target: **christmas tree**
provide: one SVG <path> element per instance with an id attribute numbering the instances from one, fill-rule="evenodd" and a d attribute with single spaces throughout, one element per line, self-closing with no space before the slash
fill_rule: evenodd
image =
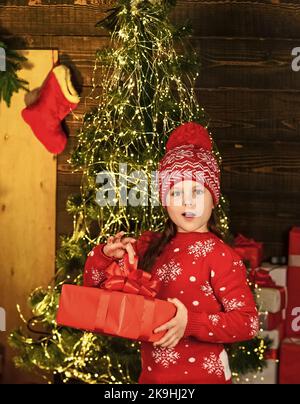
<path id="1" fill-rule="evenodd" d="M 10 106 L 13 93 L 17 92 L 21 89 L 28 91 L 27 82 L 19 78 L 17 73 L 21 68 L 22 64 L 28 60 L 19 54 L 15 51 L 10 49 L 5 43 L 0 40 L 0 101 L 3 100 L 9 108 Z"/>
<path id="2" fill-rule="evenodd" d="M 30 294 L 29 303 L 34 317 L 25 323 L 31 331 L 29 335 L 20 330 L 11 333 L 10 342 L 20 352 L 15 360 L 17 366 L 39 371 L 44 370 L 46 374 L 60 374 L 64 382 L 73 379 L 87 383 L 136 383 L 140 370 L 139 342 L 81 332 L 73 329 L 57 327 L 55 320 L 61 287 L 65 283 L 82 284 L 82 274 L 87 255 L 95 245 L 122 230 L 136 238 L 145 230 L 161 231 L 167 218 L 156 194 L 148 190 L 158 163 L 164 154 L 166 142 L 172 130 L 184 122 L 193 121 L 208 127 L 208 119 L 203 108 L 199 106 L 194 90 L 199 68 L 199 60 L 187 41 L 190 30 L 185 26 L 174 28 L 167 15 L 175 4 L 175 0 L 119 0 L 116 5 L 97 26 L 108 29 L 111 34 L 111 42 L 107 48 L 97 51 L 93 79 L 93 87 L 89 97 L 98 105 L 85 114 L 78 136 L 78 143 L 69 161 L 74 172 L 82 172 L 81 194 L 68 198 L 67 211 L 74 217 L 74 230 L 72 235 L 62 237 L 56 261 L 57 270 L 53 284 L 46 290 L 39 288 Z M 228 205 L 223 195 L 208 226 L 230 242 L 228 220 Z M 255 369 L 263 363 L 261 340 L 255 338 L 247 349 L 253 354 L 252 359 L 245 353 L 248 365 L 243 370 Z M 107 192 L 114 195 L 114 204 L 102 204 L 106 196 L 102 194 L 100 173 L 111 172 L 114 181 L 105 185 Z M 138 185 L 140 192 L 134 195 L 137 203 L 133 206 L 126 203 L 128 193 L 132 197 Z M 212 150 L 221 166 L 221 158 L 214 141 Z M 245 351 L 237 347 L 232 351 L 235 359 L 237 351 L 242 357 Z"/>

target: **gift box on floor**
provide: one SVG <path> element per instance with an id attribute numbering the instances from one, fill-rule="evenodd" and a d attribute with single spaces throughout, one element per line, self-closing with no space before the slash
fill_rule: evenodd
<path id="1" fill-rule="evenodd" d="M 281 265 L 273 264 L 268 262 L 264 262 L 260 264 L 260 269 L 268 272 L 272 280 L 275 284 L 277 286 L 287 287 L 287 265 Z"/>
<path id="2" fill-rule="evenodd" d="M 259 312 L 259 325 L 261 329 L 266 330 L 273 330 L 277 328 L 284 321 L 286 317 L 286 314 L 285 309 L 281 311 L 276 313 L 264 312 Z"/>
<path id="3" fill-rule="evenodd" d="M 289 237 L 289 246 L 288 269 L 287 279 L 288 299 L 287 315 L 286 328 L 286 335 L 289 337 L 296 337 L 300 338 L 300 227 L 293 227 L 290 232 Z"/>
<path id="4" fill-rule="evenodd" d="M 57 317 L 57 324 L 87 331 L 108 335 L 143 341 L 158 341 L 167 331 L 154 334 L 153 330 L 168 321 L 175 316 L 177 308 L 173 303 L 155 298 L 159 285 L 159 281 L 153 280 L 150 274 L 137 269 L 137 255 L 133 265 L 129 263 L 128 254 L 125 254 L 122 267 L 115 260 L 106 270 L 106 277 L 99 288 L 95 288 L 64 284 L 62 290 Z"/>
<path id="5" fill-rule="evenodd" d="M 280 352 L 280 359 L 279 382 L 281 384 L 300 384 L 300 338 L 287 338 L 282 341 Z"/>
<path id="6" fill-rule="evenodd" d="M 271 277 L 270 272 L 259 267 L 258 268 L 252 269 L 249 274 L 249 278 L 250 282 L 256 285 L 255 291 L 256 301 L 260 312 L 261 311 L 267 311 L 271 313 L 276 313 L 286 308 L 287 304 L 287 287 L 277 286 Z"/>
<path id="7" fill-rule="evenodd" d="M 276 313 L 286 308 L 287 300 L 287 295 L 286 288 L 282 287 L 274 287 L 266 288 L 262 287 L 264 288 L 259 288 L 255 290 L 256 300 L 258 307 L 260 311 L 267 311 L 271 313 Z"/>
<path id="8" fill-rule="evenodd" d="M 238 253 L 242 260 L 249 261 L 250 267 L 252 269 L 257 268 L 260 264 L 262 260 L 263 254 L 263 243 L 254 241 L 254 239 L 249 239 L 242 235 L 243 234 L 238 234 L 234 241 L 233 249 Z"/>

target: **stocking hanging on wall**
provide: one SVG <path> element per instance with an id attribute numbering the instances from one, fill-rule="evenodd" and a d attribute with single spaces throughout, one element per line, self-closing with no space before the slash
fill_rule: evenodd
<path id="1" fill-rule="evenodd" d="M 64 65 L 58 65 L 51 70 L 40 88 L 34 90 L 27 96 L 25 100 L 27 107 L 23 109 L 21 113 L 24 120 L 31 128 L 36 137 L 45 147 L 50 153 L 59 154 L 65 149 L 67 142 L 67 137 L 61 125 L 62 120 L 72 111 L 76 108 L 80 100 L 78 95 L 72 84 L 70 71 L 68 67 Z"/>

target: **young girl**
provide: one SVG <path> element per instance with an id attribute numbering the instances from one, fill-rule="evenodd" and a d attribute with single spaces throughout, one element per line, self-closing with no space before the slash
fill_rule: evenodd
<path id="1" fill-rule="evenodd" d="M 246 279 L 246 269 L 241 259 L 213 228 L 214 209 L 218 203 L 220 194 L 220 170 L 212 152 L 212 144 L 208 132 L 201 125 L 194 123 L 186 123 L 178 128 L 171 134 L 166 146 L 167 152 L 159 164 L 159 193 L 162 204 L 167 211 L 168 217 L 163 233 L 145 231 L 137 240 L 129 237 L 122 238 L 123 232 L 109 238 L 107 244 L 100 244 L 91 251 L 86 262 L 84 274 L 84 285 L 89 286 L 98 286 L 102 279 L 102 271 L 115 259 L 121 259 L 127 251 L 130 257 L 133 251 L 139 256 L 139 268 L 150 272 L 161 281 L 161 288 L 156 297 L 173 303 L 178 308 L 175 317 L 159 327 L 153 332 L 167 331 L 157 343 L 141 342 L 142 371 L 139 378 L 139 383 L 167 384 L 188 383 L 208 383 L 231 384 L 231 373 L 226 352 L 223 344 L 252 339 L 258 332 L 258 315 L 254 299 Z"/>

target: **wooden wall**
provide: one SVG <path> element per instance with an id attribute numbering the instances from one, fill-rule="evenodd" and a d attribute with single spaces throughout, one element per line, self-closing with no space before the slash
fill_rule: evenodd
<path id="1" fill-rule="evenodd" d="M 199 100 L 211 117 L 211 127 L 223 158 L 222 191 L 229 197 L 231 205 L 231 228 L 234 233 L 239 232 L 265 242 L 265 256 L 287 253 L 287 237 L 289 228 L 295 224 L 300 225 L 300 205 L 298 201 L 300 194 L 300 129 L 299 125 L 300 111 L 300 74 L 291 70 L 291 50 L 300 45 L 300 5 L 298 1 L 267 0 L 263 1 L 239 1 L 221 0 L 209 1 L 179 0 L 172 17 L 173 22 L 183 22 L 190 18 L 194 28 L 193 42 L 202 59 L 198 89 Z M 76 80 L 82 90 L 82 96 L 89 94 L 95 50 L 107 43 L 106 33 L 94 27 L 95 23 L 103 17 L 104 3 L 114 3 L 103 0 L 62 0 L 58 1 L 34 0 L 12 0 L 0 2 L 0 35 L 17 48 L 58 48 L 61 62 L 68 64 L 74 69 Z M 72 232 L 72 219 L 65 211 L 66 198 L 71 193 L 79 191 L 80 176 L 71 173 L 67 160 L 76 141 L 75 132 L 80 125 L 71 114 L 67 119 L 70 135 L 68 147 L 58 158 L 57 186 L 57 247 L 59 247 L 59 235 Z M 75 112 L 80 117 L 86 107 L 83 102 Z"/>
<path id="2" fill-rule="evenodd" d="M 7 346 L 7 339 L 11 331 L 21 327 L 26 328 L 15 306 L 19 303 L 22 314 L 27 318 L 31 318 L 32 314 L 27 304 L 28 295 L 37 287 L 47 287 L 51 281 L 55 270 L 56 206 L 56 197 L 57 161 L 33 136 L 30 128 L 21 117 L 21 112 L 24 107 L 24 93 L 23 89 L 12 97 L 12 107 L 8 108 L 4 102 L 0 102 L 0 257 L 0 306 L 6 310 L 6 330 L 0 333 L 0 344 L 5 346 L 4 382 L 17 384 L 41 381 L 40 379 L 24 373 L 14 367 L 12 359 L 16 352 Z M 57 60 L 57 51 L 47 50 L 26 50 L 21 53 L 30 60 L 30 66 L 25 66 L 19 73 L 22 78 L 28 81 L 33 88 L 39 87 L 45 76 Z M 0 368 L 0 381 L 2 372 Z"/>

